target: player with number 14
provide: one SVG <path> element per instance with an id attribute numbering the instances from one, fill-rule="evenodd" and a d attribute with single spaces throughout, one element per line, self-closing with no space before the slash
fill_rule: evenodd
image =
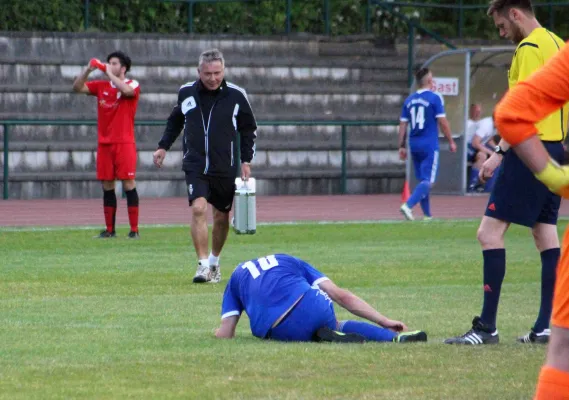
<path id="1" fill-rule="evenodd" d="M 415 75 L 417 85 L 419 89 L 405 100 L 400 118 L 399 133 L 399 154 L 401 161 L 407 158 L 406 134 L 409 126 L 409 148 L 418 184 L 409 198 L 399 209 L 407 220 L 415 220 L 411 209 L 419 202 L 426 221 L 432 218 L 430 209 L 429 194 L 431 189 L 435 182 L 438 168 L 439 148 L 439 126 L 449 142 L 450 152 L 456 152 L 456 145 L 452 137 L 449 123 L 444 110 L 444 101 L 441 95 L 432 91 L 433 77 L 428 68 L 422 68 Z"/>

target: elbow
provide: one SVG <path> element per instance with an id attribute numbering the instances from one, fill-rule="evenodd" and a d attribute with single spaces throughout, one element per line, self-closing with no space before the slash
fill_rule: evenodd
<path id="1" fill-rule="evenodd" d="M 135 93 L 134 89 L 133 89 L 129 87 L 129 88 L 122 91 L 123 95 L 125 95 L 127 97 L 133 97 Z"/>

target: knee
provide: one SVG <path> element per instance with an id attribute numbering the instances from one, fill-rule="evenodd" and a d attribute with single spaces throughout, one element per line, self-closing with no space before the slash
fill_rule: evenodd
<path id="1" fill-rule="evenodd" d="M 102 181 L 102 187 L 104 191 L 116 190 L 115 189 L 115 182 L 113 181 Z"/>
<path id="2" fill-rule="evenodd" d="M 207 207 L 207 203 L 204 198 L 199 198 L 195 200 L 194 200 L 192 204 L 192 216 L 195 218 L 204 218 L 206 217 Z"/>
<path id="3" fill-rule="evenodd" d="M 498 240 L 499 238 L 492 232 L 488 230 L 483 227 L 479 227 L 478 231 L 477 232 L 477 239 L 480 244 L 483 248 L 489 248 L 494 247 L 499 245 Z"/>
<path id="4" fill-rule="evenodd" d="M 421 183 L 428 187 L 430 189 L 434 186 L 434 182 L 429 181 L 427 180 L 423 180 Z"/>
<path id="5" fill-rule="evenodd" d="M 220 225 L 228 225 L 229 223 L 229 213 L 226 213 L 215 210 L 213 215 L 214 223 Z"/>
<path id="6" fill-rule="evenodd" d="M 122 183 L 123 187 L 125 191 L 129 191 L 135 189 L 136 185 L 134 180 L 123 180 Z"/>

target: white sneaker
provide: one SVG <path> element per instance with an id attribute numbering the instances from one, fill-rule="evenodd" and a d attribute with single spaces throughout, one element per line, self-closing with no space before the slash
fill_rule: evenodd
<path id="1" fill-rule="evenodd" d="M 219 283 L 221 280 L 221 270 L 219 265 L 210 265 L 209 273 L 210 279 L 210 283 Z"/>
<path id="2" fill-rule="evenodd" d="M 400 211 L 404 216 L 407 220 L 413 221 L 414 219 L 412 211 L 407 205 L 406 203 L 403 203 L 400 208 Z"/>
<path id="3" fill-rule="evenodd" d="M 199 263 L 198 264 L 198 265 L 196 273 L 193 279 L 193 283 L 204 283 L 210 280 L 209 273 L 210 275 L 210 268 Z"/>

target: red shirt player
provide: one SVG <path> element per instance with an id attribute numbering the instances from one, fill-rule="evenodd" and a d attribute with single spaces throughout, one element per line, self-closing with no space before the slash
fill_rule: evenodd
<path id="1" fill-rule="evenodd" d="M 108 55 L 106 65 L 93 58 L 82 74 L 75 79 L 73 86 L 75 92 L 96 96 L 98 105 L 98 122 L 97 179 L 102 182 L 103 192 L 104 212 L 106 227 L 97 237 L 102 238 L 116 237 L 115 228 L 115 218 L 117 206 L 117 200 L 115 190 L 115 180 L 121 180 L 127 201 L 130 230 L 128 237 L 135 239 L 139 237 L 138 230 L 138 214 L 139 198 L 136 190 L 135 179 L 137 156 L 134 132 L 134 121 L 140 92 L 140 88 L 137 81 L 125 78 L 125 74 L 131 69 L 131 59 L 124 53 L 117 51 Z M 97 68 L 103 71 L 110 80 L 96 80 L 87 82 L 88 75 Z"/>

